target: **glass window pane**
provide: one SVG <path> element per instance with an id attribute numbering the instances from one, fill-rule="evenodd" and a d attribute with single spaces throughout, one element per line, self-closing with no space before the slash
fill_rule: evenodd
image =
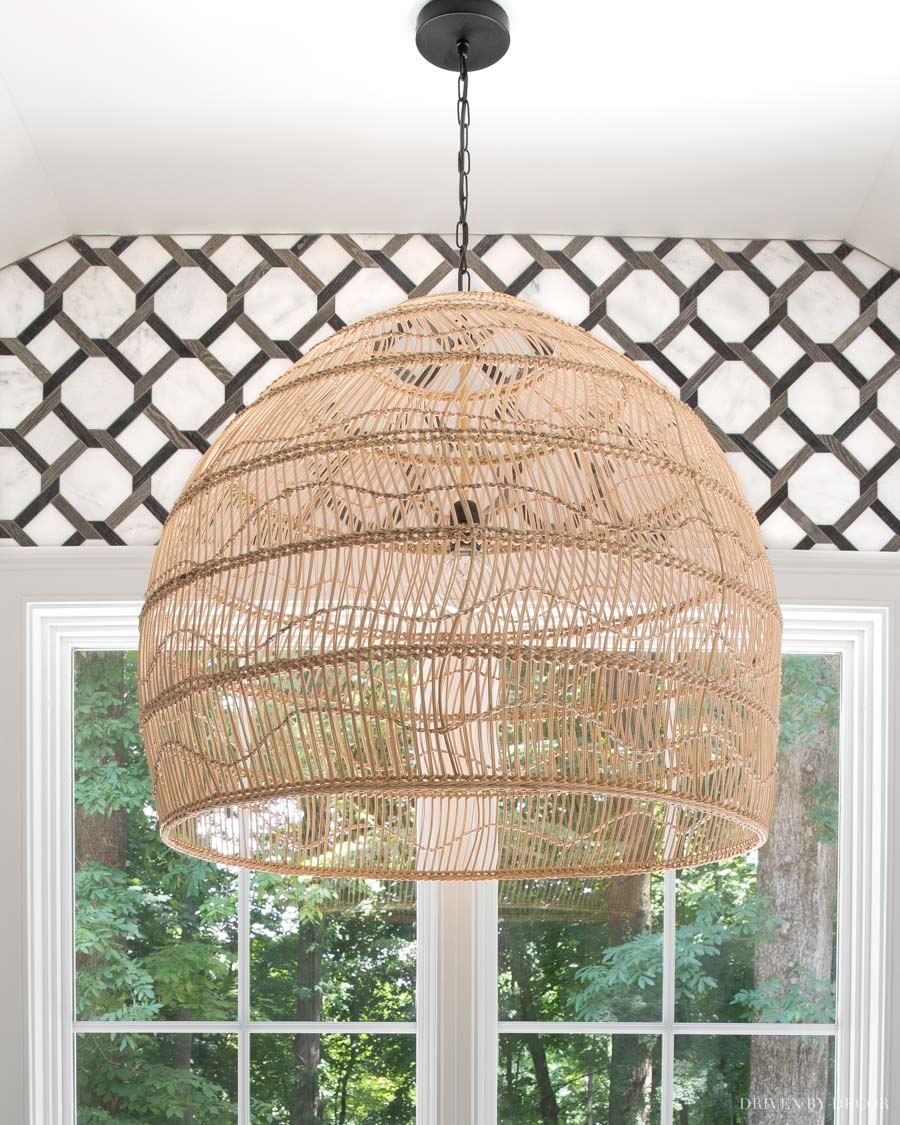
<path id="1" fill-rule="evenodd" d="M 680 1125 L 721 1125 L 725 1121 L 737 1125 L 833 1125 L 834 1041 L 831 1037 L 755 1036 L 675 1036 L 674 1097 L 675 1121 Z"/>
<path id="2" fill-rule="evenodd" d="M 196 1125 L 226 1125 L 237 1120 L 237 1038 L 229 1035 L 129 1035 L 83 1034 L 76 1037 L 77 1125 L 100 1125 L 105 1122 L 118 1121 L 132 1125 L 147 1122 L 166 1121 Z"/>
<path id="3" fill-rule="evenodd" d="M 838 850 L 837 846 L 840 679 L 840 657 L 830 655 L 788 655 L 783 658 L 781 721 L 774 821 L 768 841 L 757 853 L 678 873 L 676 948 L 676 1019 L 683 1021 L 833 1022 L 834 1016 Z"/>
<path id="4" fill-rule="evenodd" d="M 661 1019 L 663 880 L 659 875 L 637 875 L 612 878 L 505 881 L 499 882 L 499 1019 L 520 1021 L 579 1020 L 655 1021 Z"/>
<path id="5" fill-rule="evenodd" d="M 636 1036 L 500 1034 L 498 1090 L 498 1125 L 542 1125 L 550 1121 L 565 1125 L 647 1125 L 660 1119 L 660 1039 L 652 1036 Z"/>
<path id="6" fill-rule="evenodd" d="M 254 1125 L 319 1125 L 322 1121 L 354 1125 L 415 1125 L 415 1034 L 363 1035 L 261 1034 L 251 1037 L 251 1120 Z"/>
<path id="7" fill-rule="evenodd" d="M 251 898 L 251 1017 L 258 1020 L 401 1021 L 415 1019 L 416 939 L 415 884 L 411 882 L 343 879 L 331 880 L 301 879 L 261 873 L 253 875 Z"/>
<path id="8" fill-rule="evenodd" d="M 180 856 L 161 842 L 137 717 L 136 652 L 76 652 L 74 667 L 74 778 L 76 1011 L 78 1019 L 169 1020 L 220 1020 L 236 1018 L 236 876 L 222 867 Z"/>

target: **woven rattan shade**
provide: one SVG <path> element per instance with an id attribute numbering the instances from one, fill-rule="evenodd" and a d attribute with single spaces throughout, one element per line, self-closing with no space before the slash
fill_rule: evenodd
<path id="1" fill-rule="evenodd" d="M 175 848 L 206 858 L 283 872 L 428 878 L 530 877 L 623 873 L 697 864 L 749 850 L 764 840 L 772 813 L 780 660 L 780 613 L 758 525 L 725 458 L 699 418 L 634 364 L 584 333 L 504 294 L 456 293 L 419 298 L 361 321 L 316 346 L 228 427 L 199 463 L 162 532 L 141 621 L 140 686 L 142 728 L 164 837 Z"/>

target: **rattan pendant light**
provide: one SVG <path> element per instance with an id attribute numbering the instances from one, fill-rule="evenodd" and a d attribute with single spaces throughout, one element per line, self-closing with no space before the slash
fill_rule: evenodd
<path id="1" fill-rule="evenodd" d="M 588 335 L 509 295 L 465 291 L 417 298 L 354 324 L 316 346 L 229 426 L 199 463 L 166 524 L 155 558 L 140 628 L 140 718 L 164 837 L 176 849 L 231 864 L 288 873 L 427 879 L 621 874 L 702 863 L 750 850 L 765 839 L 772 812 L 780 669 L 780 613 L 759 528 L 728 463 L 699 418 L 634 364 Z"/>

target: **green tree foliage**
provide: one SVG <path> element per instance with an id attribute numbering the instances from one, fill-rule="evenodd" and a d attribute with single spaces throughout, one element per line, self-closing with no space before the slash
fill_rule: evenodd
<path id="1" fill-rule="evenodd" d="M 78 653 L 74 702 L 76 861 L 75 886 L 76 1010 L 79 1020 L 233 1020 L 237 1013 L 236 878 L 229 870 L 179 855 L 161 843 L 143 750 L 138 733 L 135 653 Z M 253 883 L 252 999 L 255 1019 L 313 1018 L 304 1005 L 326 1020 L 414 1019 L 415 971 L 414 903 L 409 895 L 388 894 L 400 911 L 381 909 L 385 889 L 372 882 L 357 886 L 259 875 Z M 167 1122 L 185 1125 L 220 1125 L 236 1119 L 236 1041 L 229 1035 L 100 1035 L 80 1034 L 77 1046 L 78 1124 Z M 323 1036 L 317 1047 L 314 1117 L 304 1102 L 311 1078 L 297 1064 L 297 1048 L 316 1036 L 256 1035 L 251 1053 L 253 1121 L 261 1124 L 410 1125 L 415 1116 L 414 1036 Z M 304 983 L 302 969 L 312 955 L 318 968 L 314 983 Z"/>
<path id="2" fill-rule="evenodd" d="M 135 654 L 83 653 L 76 658 L 75 755 L 77 1018 L 84 1020 L 234 1020 L 237 1011 L 236 878 L 226 869 L 178 856 L 160 842 L 145 761 L 137 729 Z M 414 1019 L 415 945 L 412 899 L 389 884 L 300 881 L 259 874 L 252 883 L 251 1006 L 256 1020 L 394 1021 Z M 501 915 L 499 1000 L 501 1020 L 657 1020 L 662 1006 L 662 879 L 632 885 L 636 896 L 628 908 L 572 919 L 521 910 Z M 758 950 L 809 918 L 781 918 L 757 891 L 758 861 L 754 855 L 680 873 L 676 931 L 676 1018 L 693 1021 L 821 1022 L 833 1019 L 833 981 L 798 969 L 790 980 L 760 979 Z M 415 1115 L 415 1041 L 412 1035 L 296 1035 L 277 1033 L 254 1036 L 251 1054 L 252 1121 L 267 1125 L 411 1125 Z M 499 1117 L 507 1125 L 642 1125 L 659 1115 L 659 1042 L 652 1037 L 502 1035 L 499 1058 Z M 82 1125 L 165 1121 L 193 1125 L 235 1120 L 237 1043 L 231 1035 L 124 1035 L 111 1033 L 78 1036 L 78 1122 Z M 751 1087 L 749 1038 L 680 1038 L 675 1052 L 676 1111 L 684 1122 L 744 1125 L 749 1119 L 739 1100 Z M 838 722 L 839 684 L 836 661 L 791 656 L 785 660 L 781 756 Z M 837 769 L 813 770 L 802 795 L 803 817 L 823 849 L 833 848 L 837 829 Z"/>

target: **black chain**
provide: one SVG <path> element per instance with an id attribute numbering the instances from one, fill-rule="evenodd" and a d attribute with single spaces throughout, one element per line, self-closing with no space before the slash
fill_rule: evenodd
<path id="1" fill-rule="evenodd" d="M 469 231 L 467 219 L 468 199 L 468 177 L 470 169 L 470 155 L 468 145 L 468 137 L 470 118 L 470 111 L 468 97 L 468 69 L 467 65 L 468 43 L 463 39 L 458 42 L 459 68 L 457 114 L 459 129 L 458 171 L 459 175 L 459 217 L 456 230 L 456 245 L 459 252 L 458 291 L 471 290 L 471 280 L 467 264 L 467 255 L 469 239 Z"/>

